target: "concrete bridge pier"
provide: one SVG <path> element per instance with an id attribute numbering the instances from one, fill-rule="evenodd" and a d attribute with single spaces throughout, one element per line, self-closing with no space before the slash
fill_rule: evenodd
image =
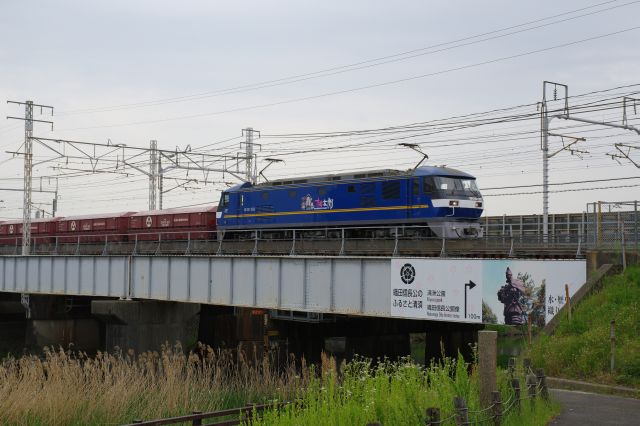
<path id="1" fill-rule="evenodd" d="M 13 293 L 0 293 L 0 357 L 7 353 L 18 353 L 23 350 L 25 342 L 26 318 L 24 309 L 20 302 L 20 295 Z"/>
<path id="2" fill-rule="evenodd" d="M 146 351 L 157 351 L 165 343 L 173 345 L 179 342 L 184 350 L 192 349 L 197 340 L 200 305 L 187 303 L 152 301 L 126 300 L 92 300 L 91 305 L 91 313 L 102 321 L 105 327 L 103 348 L 108 351 L 112 351 L 118 348 L 126 352 L 130 349 L 138 353 Z"/>
<path id="3" fill-rule="evenodd" d="M 102 332 L 99 322 L 90 316 L 90 298 L 82 297 L 43 295 L 30 294 L 21 300 L 21 295 L 14 293 L 4 297 L 0 309 L 0 334 L 2 338 L 2 346 L 4 350 L 19 353 L 24 349 L 33 350 L 39 350 L 45 346 L 91 352 L 97 350 L 100 346 Z"/>

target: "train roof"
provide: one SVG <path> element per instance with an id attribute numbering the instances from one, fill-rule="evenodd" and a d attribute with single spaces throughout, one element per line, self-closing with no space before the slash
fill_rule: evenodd
<path id="1" fill-rule="evenodd" d="M 210 212 L 212 213 L 217 211 L 217 206 L 209 205 L 210 206 L 192 207 L 180 208 L 176 208 L 157 210 L 143 211 L 135 213 L 131 215 L 132 217 L 149 216 L 165 215 L 174 214 L 199 213 L 205 213 Z"/>
<path id="2" fill-rule="evenodd" d="M 56 222 L 64 218 L 60 217 L 50 217 L 48 218 L 32 218 L 31 221 L 32 225 L 34 223 Z M 3 225 L 8 224 L 22 224 L 24 220 L 20 219 L 13 219 L 5 221 L 4 220 L 1 224 Z"/>
<path id="3" fill-rule="evenodd" d="M 135 212 L 130 211 L 128 212 L 104 213 L 91 214 L 70 216 L 61 217 L 60 220 L 64 221 L 77 220 L 81 220 L 104 219 L 108 219 L 126 217 L 133 215 Z"/>
<path id="4" fill-rule="evenodd" d="M 428 166 L 422 166 L 414 170 L 412 174 L 415 176 L 431 176 L 454 177 L 461 177 L 471 179 L 476 179 L 473 175 L 467 173 L 459 170 L 446 167 Z"/>
<path id="5" fill-rule="evenodd" d="M 319 175 L 274 180 L 258 184 L 252 187 L 256 188 L 289 185 L 297 185 L 313 183 L 330 182 L 382 178 L 390 176 L 430 176 L 459 177 L 467 179 L 475 179 L 475 177 L 467 173 L 452 168 L 432 166 L 424 166 L 414 169 L 405 170 L 383 169 L 366 171 L 354 173 Z M 251 188 L 252 186 L 246 182 L 230 188 L 228 191 L 231 192 L 246 188 Z"/>

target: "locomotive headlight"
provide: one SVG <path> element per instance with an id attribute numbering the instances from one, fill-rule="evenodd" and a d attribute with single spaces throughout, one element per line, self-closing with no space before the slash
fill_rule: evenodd
<path id="1" fill-rule="evenodd" d="M 483 204 L 482 202 L 476 202 L 475 205 L 476 208 L 482 208 Z"/>
<path id="2" fill-rule="evenodd" d="M 453 207 L 457 207 L 459 205 L 459 201 L 454 200 L 450 200 L 452 201 L 449 201 L 449 205 Z"/>

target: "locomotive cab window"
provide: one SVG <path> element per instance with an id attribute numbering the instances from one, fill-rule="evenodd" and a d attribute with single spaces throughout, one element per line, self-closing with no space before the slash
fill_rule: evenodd
<path id="1" fill-rule="evenodd" d="M 437 177 L 423 177 L 423 190 L 425 194 L 435 195 L 443 197 L 452 196 L 475 197 L 481 196 L 474 180 L 466 178 L 435 176 Z"/>
<path id="2" fill-rule="evenodd" d="M 423 179 L 423 190 L 425 194 L 435 194 L 437 191 L 437 189 L 435 181 L 433 177 L 425 176 Z"/>
<path id="3" fill-rule="evenodd" d="M 229 203 L 229 193 L 225 192 L 222 195 L 222 201 L 221 203 L 222 207 L 228 207 Z"/>

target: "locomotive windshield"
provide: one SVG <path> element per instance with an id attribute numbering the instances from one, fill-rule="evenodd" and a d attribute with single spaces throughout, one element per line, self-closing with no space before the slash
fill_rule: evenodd
<path id="1" fill-rule="evenodd" d="M 482 197 L 476 185 L 475 180 L 453 177 L 431 176 L 425 176 L 423 182 L 424 192 L 433 196 L 443 196 Z"/>

